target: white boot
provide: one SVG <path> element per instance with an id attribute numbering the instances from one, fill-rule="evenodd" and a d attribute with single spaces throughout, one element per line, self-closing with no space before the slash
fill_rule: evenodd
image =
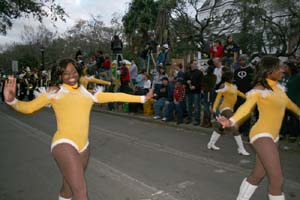
<path id="1" fill-rule="evenodd" d="M 242 181 L 239 191 L 239 193 L 236 200 L 250 200 L 251 197 L 257 188 L 258 186 L 250 184 L 251 183 L 247 182 L 247 178 L 246 178 Z"/>
<path id="2" fill-rule="evenodd" d="M 274 196 L 270 194 L 267 196 L 269 196 L 269 200 L 285 200 L 284 194 L 283 194 L 279 196 Z"/>
<path id="3" fill-rule="evenodd" d="M 242 135 L 237 135 L 239 136 L 234 136 L 234 138 L 237 144 L 238 148 L 238 153 L 245 156 L 249 156 L 250 154 L 245 150 L 241 136 Z"/>
<path id="4" fill-rule="evenodd" d="M 71 200 L 73 198 L 67 198 L 61 197 L 59 194 L 58 200 Z"/>
<path id="5" fill-rule="evenodd" d="M 220 150 L 220 148 L 216 146 L 215 145 L 215 144 L 220 137 L 221 135 L 215 131 L 213 131 L 213 132 L 210 139 L 209 143 L 207 144 L 207 148 L 213 150 Z"/>

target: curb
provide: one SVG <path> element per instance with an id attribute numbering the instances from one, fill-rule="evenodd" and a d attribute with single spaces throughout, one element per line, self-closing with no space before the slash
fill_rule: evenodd
<path id="1" fill-rule="evenodd" d="M 136 119 L 141 121 L 158 124 L 171 127 L 177 128 L 181 128 L 186 130 L 195 131 L 200 131 L 209 134 L 211 134 L 213 130 L 212 128 L 206 128 L 202 127 L 199 125 L 195 126 L 192 124 L 184 124 L 177 125 L 176 122 L 172 121 L 168 122 L 165 122 L 161 120 L 155 120 L 151 117 L 153 116 L 146 116 L 142 114 L 133 114 L 122 112 L 115 111 L 111 111 L 100 108 L 96 106 L 95 105 L 91 111 L 100 112 L 107 114 L 124 117 L 128 117 Z"/>

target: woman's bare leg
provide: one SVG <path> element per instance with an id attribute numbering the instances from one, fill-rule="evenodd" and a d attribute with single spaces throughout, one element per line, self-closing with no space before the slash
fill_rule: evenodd
<path id="1" fill-rule="evenodd" d="M 262 168 L 264 168 L 268 176 L 269 180 L 269 194 L 274 195 L 282 195 L 283 176 L 281 166 L 278 149 L 277 144 L 270 138 L 264 137 L 256 140 L 253 144 L 254 147 L 257 153 L 257 155 L 260 161 L 257 166 L 258 167 L 256 172 L 255 172 L 253 177 L 258 176 L 259 178 L 262 174 Z M 254 183 L 255 181 L 256 180 L 252 180 Z M 259 181 L 257 177 L 257 181 Z M 251 179 L 249 181 L 251 182 Z"/>
<path id="2" fill-rule="evenodd" d="M 247 177 L 247 181 L 253 185 L 257 185 L 262 181 L 266 174 L 265 170 L 257 154 L 256 156 L 256 161 L 255 166 L 250 175 L 250 176 Z"/>
<path id="3" fill-rule="evenodd" d="M 60 192 L 60 196 L 64 197 L 65 198 L 69 198 L 69 200 L 72 196 L 72 191 L 69 185 L 64 177 L 63 178 L 63 182 Z M 90 151 L 90 150 L 89 146 L 86 150 L 80 153 L 80 157 L 84 171 L 86 170 L 88 163 Z"/>
<path id="4" fill-rule="evenodd" d="M 66 191 L 71 190 L 71 191 L 73 195 L 73 200 L 87 200 L 87 194 L 86 183 L 84 175 L 84 167 L 85 169 L 87 164 L 88 158 L 88 152 L 86 156 L 81 156 L 74 147 L 68 144 L 60 144 L 55 147 L 52 151 L 53 156 L 56 161 L 59 168 L 64 178 L 64 184 Z M 84 164 L 83 161 L 87 161 Z"/>

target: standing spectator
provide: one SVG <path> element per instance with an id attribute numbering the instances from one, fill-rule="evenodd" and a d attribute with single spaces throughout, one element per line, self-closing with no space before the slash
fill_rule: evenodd
<path id="1" fill-rule="evenodd" d="M 150 39 L 147 44 L 149 45 L 149 53 L 151 53 L 155 55 L 157 54 L 158 46 L 158 44 L 156 40 L 155 41 L 155 36 L 152 34 L 150 37 Z"/>
<path id="2" fill-rule="evenodd" d="M 99 50 L 98 52 L 97 50 L 96 61 L 96 66 L 98 74 L 98 78 L 100 78 L 101 74 L 103 71 L 103 64 L 105 60 L 104 55 L 103 57 L 103 52 Z"/>
<path id="3" fill-rule="evenodd" d="M 210 47 L 210 58 L 212 59 L 217 57 L 219 58 L 223 58 L 224 56 L 224 51 L 223 46 L 220 40 L 216 40 L 212 43 L 214 44 Z"/>
<path id="4" fill-rule="evenodd" d="M 163 46 L 159 48 L 158 57 L 157 55 L 156 65 L 162 64 L 162 66 L 165 66 L 167 60 L 168 46 L 169 45 L 165 44 Z"/>
<path id="5" fill-rule="evenodd" d="M 175 80 L 179 80 L 183 81 L 184 79 L 185 74 L 184 71 L 183 66 L 180 62 L 179 64 L 175 64 Z"/>
<path id="6" fill-rule="evenodd" d="M 234 82 L 237 87 L 237 89 L 245 94 L 252 89 L 252 84 L 254 73 L 254 69 L 249 65 L 248 64 L 248 59 L 247 55 L 243 54 L 242 54 L 239 59 L 239 68 L 236 69 L 234 73 Z M 250 128 L 250 119 L 249 119 L 242 124 L 239 128 L 240 133 L 245 136 L 248 136 Z M 243 104 L 245 101 L 245 99 L 238 96 L 237 102 L 236 102 L 234 110 L 237 110 L 239 106 Z"/>
<path id="7" fill-rule="evenodd" d="M 23 100 L 25 99 L 27 94 L 26 95 L 27 91 L 27 85 L 25 81 L 25 78 L 26 72 L 24 73 L 22 73 L 18 75 L 17 84 L 17 95 L 18 99 Z"/>
<path id="8" fill-rule="evenodd" d="M 132 91 L 132 90 L 129 85 L 130 81 L 130 75 L 128 67 L 127 68 L 126 63 L 125 61 L 121 61 L 120 76 L 120 81 L 121 83 L 120 88 L 120 92 L 127 93 L 131 93 Z"/>
<path id="9" fill-rule="evenodd" d="M 112 40 L 111 43 L 111 49 L 113 53 L 114 57 L 114 59 L 116 59 L 119 66 L 121 60 L 123 59 L 122 55 L 123 51 L 123 43 L 121 39 L 120 39 L 118 35 L 114 35 Z"/>
<path id="10" fill-rule="evenodd" d="M 221 59 L 217 57 L 213 59 L 213 63 L 215 67 L 214 70 L 214 72 L 213 72 L 216 76 L 216 85 L 219 85 L 221 83 L 222 77 L 222 73 L 223 73 L 222 71 L 224 67 L 222 64 Z"/>
<path id="11" fill-rule="evenodd" d="M 225 69 L 225 67 L 223 66 L 220 58 L 217 57 L 213 59 L 213 64 L 215 68 L 214 69 L 213 73 L 216 77 L 215 90 L 218 90 L 220 86 L 222 79 L 223 69 Z M 212 94 L 212 98 L 211 99 L 213 103 L 214 101 L 216 96 L 216 92 L 214 91 Z"/>
<path id="12" fill-rule="evenodd" d="M 50 82 L 49 77 L 48 79 L 48 74 L 46 70 L 43 70 L 40 75 L 39 81 L 37 86 L 40 87 L 45 87 L 47 88 Z"/>
<path id="13" fill-rule="evenodd" d="M 176 81 L 174 91 L 174 102 L 177 114 L 177 124 L 182 124 L 183 122 L 183 115 L 185 107 L 185 86 L 183 84 L 183 80 L 180 80 L 180 79 Z"/>
<path id="14" fill-rule="evenodd" d="M 105 58 L 104 62 L 102 66 L 103 66 L 103 70 L 106 74 L 106 78 L 104 79 L 109 80 L 110 80 L 112 75 L 111 72 L 111 62 L 110 58 L 108 54 L 106 54 L 104 58 Z"/>
<path id="15" fill-rule="evenodd" d="M 300 74 L 297 69 L 296 65 L 292 62 L 288 61 L 283 64 L 286 66 L 286 72 L 288 76 L 288 79 L 286 85 L 286 91 L 287 95 L 296 105 L 300 106 Z M 289 136 L 288 138 L 289 142 L 295 142 L 299 136 L 300 132 L 300 127 L 298 118 L 290 111 L 286 109 L 286 114 L 284 119 L 282 128 L 285 128 L 285 134 Z"/>
<path id="16" fill-rule="evenodd" d="M 190 64 L 190 70 L 185 74 L 186 92 L 186 97 L 188 114 L 188 118 L 186 122 L 188 124 L 192 122 L 193 117 L 193 110 L 194 112 L 194 125 L 199 125 L 200 123 L 200 118 L 201 108 L 200 104 L 201 100 L 201 83 L 203 78 L 203 74 L 197 67 L 197 62 L 196 60 L 192 60 Z"/>
<path id="17" fill-rule="evenodd" d="M 138 70 L 137 65 L 136 65 L 134 60 L 131 61 L 131 66 L 129 70 L 130 74 L 130 77 L 133 85 L 137 84 L 136 83 L 136 79 L 137 77 L 138 72 L 137 74 Z"/>
<path id="18" fill-rule="evenodd" d="M 213 102 L 212 100 L 213 98 L 216 82 L 216 76 L 213 72 L 213 70 L 214 70 L 212 66 L 209 66 L 207 70 L 206 75 L 205 74 L 202 81 L 203 99 L 203 103 L 204 111 L 203 120 L 201 126 L 207 128 L 212 126 L 211 121 L 211 106 Z"/>
<path id="19" fill-rule="evenodd" d="M 224 47 L 224 53 L 223 64 L 227 67 L 234 71 L 234 66 L 237 62 L 238 61 L 238 57 L 240 49 L 240 48 L 234 41 L 232 35 L 229 35 L 227 38 L 226 43 Z"/>
<path id="20" fill-rule="evenodd" d="M 140 62 L 141 69 L 146 69 L 146 64 L 147 58 L 149 54 L 150 50 L 149 49 L 149 44 L 146 44 L 139 54 Z"/>

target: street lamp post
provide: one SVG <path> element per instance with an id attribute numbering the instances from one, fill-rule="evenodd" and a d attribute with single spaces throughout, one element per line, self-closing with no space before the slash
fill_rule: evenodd
<path id="1" fill-rule="evenodd" d="M 41 70 L 44 70 L 45 68 L 45 63 L 44 54 L 45 50 L 44 46 L 41 46 L 40 50 L 41 52 L 42 59 L 42 63 Z"/>

